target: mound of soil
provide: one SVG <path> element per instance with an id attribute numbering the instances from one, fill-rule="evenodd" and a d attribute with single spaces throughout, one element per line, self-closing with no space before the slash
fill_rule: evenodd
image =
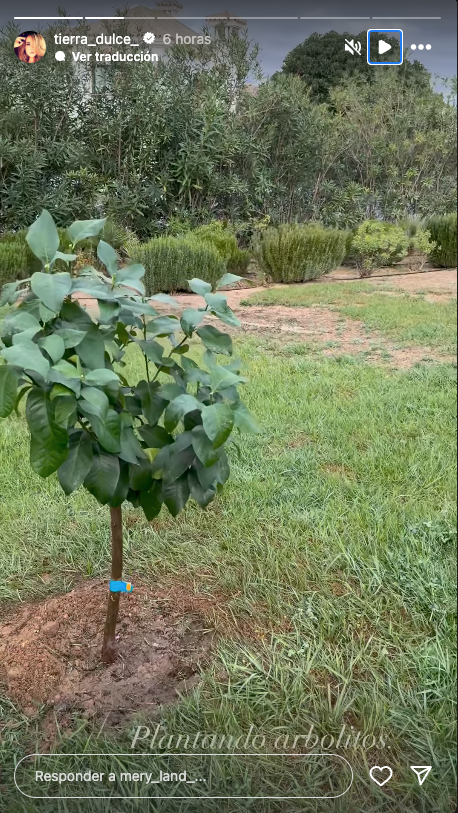
<path id="1" fill-rule="evenodd" d="M 16 609 L 0 626 L 0 688 L 30 716 L 45 704 L 59 715 L 79 711 L 87 717 L 103 716 L 112 725 L 118 725 L 135 712 L 152 712 L 158 705 L 172 702 L 198 681 L 200 668 L 209 652 L 212 635 L 195 613 L 185 615 L 159 599 L 150 588 L 136 584 L 133 594 L 122 594 L 117 631 L 119 656 L 116 662 L 109 667 L 101 662 L 101 647 L 108 592 L 107 581 L 92 581 L 77 587 L 69 593 Z"/>

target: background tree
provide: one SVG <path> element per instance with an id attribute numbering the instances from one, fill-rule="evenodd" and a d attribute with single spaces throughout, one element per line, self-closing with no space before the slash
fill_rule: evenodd
<path id="1" fill-rule="evenodd" d="M 303 42 L 287 54 L 283 64 L 283 73 L 299 75 L 311 90 L 311 98 L 319 102 L 329 102 L 332 88 L 353 77 L 359 77 L 370 84 L 375 80 L 377 72 L 367 61 L 366 56 L 367 30 L 356 35 L 347 33 L 342 34 L 332 31 L 322 34 L 314 33 Z M 424 65 L 417 60 L 412 62 L 405 60 L 402 66 L 396 69 L 399 78 L 405 83 L 419 85 L 424 88 L 429 85 L 429 74 Z M 344 50 L 344 39 L 354 39 L 362 43 L 362 58 L 354 57 Z M 399 40 L 387 36 L 383 38 L 395 47 L 399 47 Z M 375 43 L 372 43 L 371 53 L 373 58 L 380 59 Z"/>

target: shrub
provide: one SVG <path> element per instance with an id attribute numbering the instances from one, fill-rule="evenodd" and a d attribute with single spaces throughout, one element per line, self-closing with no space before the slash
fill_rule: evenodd
<path id="1" fill-rule="evenodd" d="M 133 262 L 142 264 L 145 268 L 145 276 L 144 280 L 147 294 L 152 295 L 158 292 L 172 292 L 181 290 L 185 291 L 189 290 L 187 280 L 198 277 L 213 285 L 224 274 L 226 267 L 224 262 L 214 246 L 202 242 L 193 236 L 180 238 L 162 236 L 152 239 L 148 242 L 143 244 L 130 241 L 129 246 L 130 257 Z"/>
<path id="2" fill-rule="evenodd" d="M 0 286 L 8 282 L 28 278 L 34 271 L 39 270 L 39 264 L 30 249 L 26 241 L 26 236 L 27 232 L 25 229 L 20 231 L 5 234 L 0 240 Z"/>
<path id="3" fill-rule="evenodd" d="M 228 272 L 236 274 L 244 273 L 247 269 L 251 258 L 250 252 L 239 248 L 235 234 L 227 227 L 219 221 L 214 222 L 198 227 L 192 233 L 198 240 L 215 247 L 226 264 Z"/>
<path id="4" fill-rule="evenodd" d="M 361 277 L 370 276 L 376 268 L 390 266 L 399 261 L 406 256 L 409 246 L 409 239 L 403 228 L 389 223 L 376 221 L 367 221 L 358 227 L 353 239 L 353 249 L 356 255 L 356 261 Z"/>
<path id="5" fill-rule="evenodd" d="M 435 241 L 436 245 L 430 254 L 429 259 L 431 263 L 439 267 L 454 268 L 457 264 L 457 213 L 439 217 L 433 217 L 427 220 L 426 225 L 431 234 L 432 239 Z"/>
<path id="6" fill-rule="evenodd" d="M 270 215 L 265 215 L 264 217 L 260 218 L 253 217 L 248 221 L 237 222 L 234 227 L 235 233 L 239 247 L 242 249 L 252 249 L 256 244 L 263 232 L 265 232 L 268 227 L 272 225 Z"/>
<path id="7" fill-rule="evenodd" d="M 275 282 L 292 283 L 316 279 L 329 272 L 340 265 L 345 257 L 346 249 L 346 233 L 335 229 L 327 229 L 317 224 L 311 225 L 283 225 L 276 228 L 268 228 L 264 233 L 263 238 L 258 242 L 257 252 L 260 263 L 268 279 Z"/>

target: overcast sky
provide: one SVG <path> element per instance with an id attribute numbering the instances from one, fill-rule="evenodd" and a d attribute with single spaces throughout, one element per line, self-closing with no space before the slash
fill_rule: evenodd
<path id="1" fill-rule="evenodd" d="M 330 30 L 356 34 L 368 28 L 380 29 L 401 28 L 404 32 L 404 44 L 431 44 L 431 51 L 416 51 L 414 58 L 420 59 L 433 74 L 451 77 L 457 74 L 456 0 L 435 0 L 431 3 L 424 0 L 302 0 L 220 0 L 180 0 L 183 7 L 180 17 L 191 28 L 198 31 L 205 22 L 191 17 L 206 17 L 224 10 L 246 19 L 250 17 L 296 17 L 292 20 L 248 19 L 248 28 L 251 38 L 260 44 L 262 68 L 266 74 L 271 74 L 280 68 L 286 54 L 315 31 L 323 33 Z M 29 17 L 20 24 L 22 28 L 43 27 L 44 21 L 31 26 L 38 16 L 56 15 L 58 3 L 53 0 L 3 0 L 0 12 L 1 25 L 16 16 Z M 124 3 L 114 0 L 60 0 L 69 16 L 111 15 Z M 141 4 L 150 8 L 155 6 L 154 0 L 146 0 L 142 3 L 133 1 L 129 5 L 133 7 Z M 297 17 L 312 17 L 331 18 L 298 20 Z M 356 19 L 341 19 L 349 16 Z"/>

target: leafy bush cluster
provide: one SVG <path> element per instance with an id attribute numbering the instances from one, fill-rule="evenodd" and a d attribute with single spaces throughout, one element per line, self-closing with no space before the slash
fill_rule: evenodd
<path id="1" fill-rule="evenodd" d="M 352 248 L 355 253 L 357 266 L 362 277 L 371 275 L 376 268 L 391 266 L 405 257 L 409 247 L 409 239 L 403 228 L 389 223 L 377 221 L 367 221 L 358 227 L 353 237 Z"/>
<path id="2" fill-rule="evenodd" d="M 119 507 L 125 499 L 142 508 L 149 520 L 158 514 L 163 504 L 176 516 L 191 495 L 202 505 L 206 506 L 229 475 L 228 459 L 223 447 L 234 427 L 254 429 L 254 423 L 239 397 L 236 387 L 243 382 L 238 361 L 220 367 L 215 354 L 232 355 L 231 336 L 201 322 L 210 313 L 231 326 L 239 324 L 222 295 L 212 291 L 212 284 L 198 279 L 190 280 L 189 288 L 204 298 L 202 308 L 185 310 L 181 317 L 162 316 L 145 300 L 144 269 L 140 264 L 120 268 L 117 252 L 103 240 L 98 243 L 97 254 L 106 271 L 102 274 L 92 267 L 82 268 L 77 276 L 56 271 L 56 262 L 74 263 L 77 254 L 59 252 L 60 237 L 50 214 L 45 210 L 29 230 L 26 240 L 43 268 L 27 280 L 8 283 L 3 289 L 0 305 L 22 302 L 7 315 L 1 330 L 0 362 L 0 418 L 10 415 L 24 396 L 31 439 L 31 466 L 43 478 L 57 471 L 60 484 L 68 495 L 83 484 L 101 503 Z M 145 359 L 145 380 L 132 384 L 123 375 L 123 359 L 128 345 L 135 345 Z M 70 226 L 67 237 L 71 246 L 100 232 L 105 221 L 77 221 Z M 205 346 L 204 363 L 208 369 L 202 369 L 187 355 L 191 338 L 198 337 Z M 97 317 L 85 311 L 74 298 L 79 292 L 95 298 L 99 307 Z M 219 281 L 218 288 L 238 279 L 227 273 Z M 177 306 L 170 296 L 158 295 L 157 300 Z M 170 340 L 170 353 L 165 352 L 162 339 Z"/>
<path id="3" fill-rule="evenodd" d="M 439 267 L 454 268 L 457 264 L 457 213 L 453 214 L 429 218 L 426 223 L 427 227 L 431 234 L 432 239 L 435 241 L 436 245 L 430 256 L 431 263 Z"/>
<path id="4" fill-rule="evenodd" d="M 257 255 L 261 265 L 267 277 L 270 281 L 282 283 L 293 283 L 316 279 L 333 270 L 341 264 L 346 254 L 346 233 L 335 229 L 326 229 L 317 224 L 303 225 L 283 225 L 277 228 L 268 228 L 259 242 L 257 248 Z"/>

